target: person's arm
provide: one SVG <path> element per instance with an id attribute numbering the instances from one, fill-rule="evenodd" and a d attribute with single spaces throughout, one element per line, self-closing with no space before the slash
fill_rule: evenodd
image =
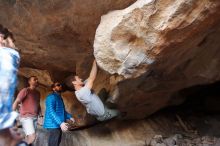
<path id="1" fill-rule="evenodd" d="M 21 103 L 23 99 L 27 96 L 27 92 L 28 92 L 26 88 L 25 88 L 21 90 L 18 95 L 12 106 L 13 111 L 15 111 L 17 108 L 19 103 L 20 104 Z"/>
<path id="2" fill-rule="evenodd" d="M 74 124 L 75 120 L 72 115 L 65 110 L 65 114 L 66 118 L 65 116 L 66 120 L 71 120 Z"/>
<path id="3" fill-rule="evenodd" d="M 86 84 L 84 85 L 90 89 L 92 89 L 93 85 L 94 82 L 97 74 L 97 65 L 95 60 L 94 60 L 92 68 L 90 72 L 89 79 L 88 77 Z"/>
<path id="4" fill-rule="evenodd" d="M 40 104 L 39 103 L 39 108 L 38 117 L 37 124 L 41 126 L 43 125 L 43 119 L 44 121 L 43 116 Z"/>
<path id="5" fill-rule="evenodd" d="M 43 116 L 42 110 L 40 104 L 39 105 L 39 109 L 38 116 L 42 118 Z"/>
<path id="6" fill-rule="evenodd" d="M 17 97 L 16 100 L 14 102 L 12 107 L 13 111 L 17 111 L 16 110 L 18 106 L 18 104 L 20 104 L 21 103 L 19 99 Z"/>
<path id="7" fill-rule="evenodd" d="M 39 109 L 38 113 L 39 117 L 43 117 L 42 110 L 40 104 L 40 95 L 41 97 L 40 92 L 38 92 L 38 109 Z"/>
<path id="8" fill-rule="evenodd" d="M 67 120 L 72 118 L 72 115 L 65 110 L 65 116 L 67 117 L 65 117 Z"/>

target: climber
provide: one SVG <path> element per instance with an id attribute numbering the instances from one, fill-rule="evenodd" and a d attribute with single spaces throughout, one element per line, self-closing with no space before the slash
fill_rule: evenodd
<path id="1" fill-rule="evenodd" d="M 73 86 L 74 86 L 76 98 L 85 106 L 88 113 L 94 116 L 95 116 L 98 121 L 103 121 L 111 119 L 119 115 L 120 113 L 119 111 L 115 109 L 111 109 L 104 105 L 100 98 L 94 93 L 91 92 L 91 90 L 97 74 L 97 65 L 95 59 L 88 79 L 84 83 L 80 77 L 76 75 L 75 74 L 74 79 L 72 82 Z"/>

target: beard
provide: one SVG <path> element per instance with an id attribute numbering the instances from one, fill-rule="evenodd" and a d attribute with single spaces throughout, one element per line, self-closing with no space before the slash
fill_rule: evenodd
<path id="1" fill-rule="evenodd" d="M 60 93 L 64 92 L 63 91 L 62 87 L 61 89 L 56 90 L 56 92 Z"/>

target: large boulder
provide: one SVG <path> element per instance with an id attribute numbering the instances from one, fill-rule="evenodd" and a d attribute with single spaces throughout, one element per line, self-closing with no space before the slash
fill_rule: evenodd
<path id="1" fill-rule="evenodd" d="M 119 108 L 127 112 L 130 118 L 143 118 L 166 106 L 181 104 L 185 100 L 179 95 L 178 91 L 196 85 L 213 83 L 220 79 L 220 42 L 220 1 L 214 0 L 204 0 L 200 1 L 194 0 L 176 0 L 178 1 L 169 0 L 165 1 L 161 0 L 138 0 L 136 3 L 125 9 L 110 12 L 102 17 L 96 32 L 94 44 L 94 54 L 99 66 L 106 71 L 113 75 L 114 85 L 120 93 L 118 97 L 114 99 Z"/>

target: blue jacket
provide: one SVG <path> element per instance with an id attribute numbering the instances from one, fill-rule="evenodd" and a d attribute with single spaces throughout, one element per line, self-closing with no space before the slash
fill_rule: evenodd
<path id="1" fill-rule="evenodd" d="M 55 92 L 50 94 L 46 97 L 45 105 L 46 103 L 46 107 L 44 121 L 44 128 L 60 128 L 61 123 L 66 121 L 66 120 L 71 118 L 72 116 L 72 115 L 66 112 L 64 104 L 61 96 Z"/>

